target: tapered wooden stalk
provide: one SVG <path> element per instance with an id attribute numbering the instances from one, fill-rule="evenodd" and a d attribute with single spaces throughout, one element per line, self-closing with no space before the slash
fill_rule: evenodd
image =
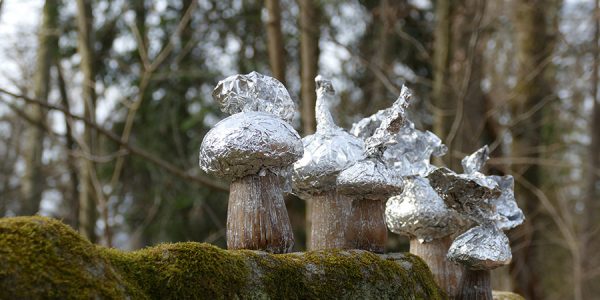
<path id="1" fill-rule="evenodd" d="M 352 201 L 346 197 L 337 194 L 334 189 L 313 196 L 311 200 L 313 202 L 310 219 L 312 223 L 310 237 L 311 242 L 309 250 L 338 249 L 348 249 L 348 244 L 346 240 L 346 235 L 348 223 L 350 219 L 352 211 Z"/>
<path id="2" fill-rule="evenodd" d="M 460 285 L 460 289 L 456 299 L 465 300 L 492 300 L 491 275 L 490 270 L 465 270 L 463 274 L 462 279 Z"/>
<path id="3" fill-rule="evenodd" d="M 410 239 L 410 253 L 414 254 L 422 258 L 429 267 L 433 275 L 434 279 L 440 288 L 446 292 L 450 299 L 454 299 L 458 293 L 459 289 L 459 286 L 464 269 L 462 265 L 454 264 L 445 258 L 452 241 L 451 237 L 449 236 L 443 238 L 437 239 L 427 243 L 421 243 L 416 239 Z"/>
<path id="4" fill-rule="evenodd" d="M 234 180 L 231 184 L 228 208 L 227 227 L 227 249 L 242 249 L 261 250 L 273 253 L 286 253 L 291 251 L 294 243 L 294 239 L 283 196 L 282 184 L 280 178 L 274 173 L 267 171 L 265 175 L 251 175 Z"/>
<path id="5" fill-rule="evenodd" d="M 384 253 L 387 240 L 387 228 L 385 222 L 385 200 L 355 199 L 352 203 L 352 215 L 347 235 L 350 249 L 360 249 L 378 253 Z"/>

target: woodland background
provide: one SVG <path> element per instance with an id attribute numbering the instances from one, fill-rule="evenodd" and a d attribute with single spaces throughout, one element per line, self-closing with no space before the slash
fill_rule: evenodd
<path id="1" fill-rule="evenodd" d="M 404 83 L 415 90 L 418 101 L 411 107 L 410 116 L 420 129 L 434 130 L 449 147 L 449 154 L 436 163 L 460 170 L 459 159 L 486 143 L 493 149 L 487 172 L 515 175 L 517 200 L 528 216 L 525 224 L 509 233 L 514 257 L 511 266 L 494 272 L 494 288 L 518 291 L 528 299 L 600 299 L 600 149 L 599 49 L 600 13 L 597 0 L 349 0 L 198 0 L 132 0 L 0 0 L 0 216 L 43 214 L 62 219 L 97 244 L 129 249 L 160 243 L 192 240 L 225 246 L 226 183 L 204 175 L 198 166 L 198 150 L 204 134 L 223 116 L 209 95 L 217 81 L 227 76 L 255 70 L 276 77 L 286 85 L 302 111 L 294 122 L 302 136 L 314 132 L 314 77 L 318 72 L 332 78 L 340 100 L 333 109 L 337 122 L 344 127 L 393 103 Z M 306 202 L 290 195 L 287 205 L 296 235 L 295 251 L 305 250 Z M 388 252 L 408 250 L 406 239 L 390 234 Z"/>

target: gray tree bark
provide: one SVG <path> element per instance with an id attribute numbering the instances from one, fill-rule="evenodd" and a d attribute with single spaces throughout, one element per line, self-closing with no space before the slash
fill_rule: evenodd
<path id="1" fill-rule="evenodd" d="M 284 84 L 286 84 L 285 75 L 286 67 L 284 41 L 281 26 L 281 12 L 279 0 L 265 0 L 268 13 L 267 28 L 268 51 L 270 67 L 274 77 Z"/>
<path id="2" fill-rule="evenodd" d="M 486 107 L 485 98 L 480 86 L 480 80 L 482 76 L 482 63 L 483 45 L 480 33 L 481 22 L 485 10 L 486 2 L 481 0 L 462 0 L 458 1 L 443 0 L 437 1 L 435 13 L 437 20 L 434 35 L 434 77 L 432 97 L 436 107 L 434 129 L 435 133 L 443 139 L 448 148 L 448 155 L 444 158 L 447 165 L 451 168 L 457 170 L 461 169 L 460 160 L 464 154 L 473 152 L 480 147 L 484 134 Z"/>
<path id="3" fill-rule="evenodd" d="M 42 158 L 44 135 L 43 129 L 34 124 L 29 124 L 26 129 L 25 134 L 24 160 L 25 164 L 25 169 L 21 183 L 21 198 L 20 214 L 25 215 L 32 215 L 38 212 L 45 181 L 43 174 L 43 167 Z M 46 0 L 43 9 L 42 21 L 39 34 L 39 43 L 37 51 L 37 68 L 34 80 L 34 95 L 36 99 L 47 102 L 49 90 L 50 72 L 53 62 L 56 58 L 56 50 L 58 46 L 58 35 L 57 30 L 59 1 L 55 0 Z M 37 105 L 31 105 L 26 107 L 28 117 L 36 123 L 46 123 L 46 114 L 43 108 Z"/>
<path id="4" fill-rule="evenodd" d="M 540 103 L 556 98 L 553 88 L 553 79 L 549 62 L 556 42 L 556 29 L 553 23 L 560 7 L 559 1 L 524 0 L 514 2 L 513 15 L 516 36 L 517 62 L 517 83 L 513 91 L 514 97 L 511 102 L 513 119 L 528 114 L 518 125 L 511 128 L 513 137 L 513 156 L 526 156 L 535 161 L 542 157 L 538 147 L 547 144 L 550 137 L 545 132 L 545 126 L 553 126 L 552 122 L 544 122 L 544 117 L 550 113 L 551 100 L 540 110 L 530 111 Z M 516 290 L 527 299 L 543 299 L 543 289 L 539 277 L 546 263 L 539 257 L 549 249 L 542 250 L 540 245 L 548 243 L 539 227 L 549 222 L 548 216 L 541 207 L 540 200 L 531 187 L 542 187 L 544 172 L 540 165 L 535 164 L 526 166 L 521 165 L 513 166 L 512 172 L 519 175 L 515 189 L 515 195 L 519 195 L 520 204 L 528 218 L 528 222 L 516 230 L 524 234 L 526 240 L 521 247 L 515 248 L 511 268 Z"/>
<path id="5" fill-rule="evenodd" d="M 96 121 L 95 115 L 96 97 L 95 85 L 94 52 L 93 48 L 94 40 L 92 6 L 90 0 L 77 0 L 78 51 L 81 58 L 80 67 L 83 74 L 82 99 L 84 103 L 84 117 L 95 123 Z M 93 242 L 96 240 L 95 225 L 97 219 L 96 198 L 97 198 L 92 181 L 92 172 L 95 172 L 94 162 L 87 156 L 94 154 L 96 146 L 96 138 L 94 130 L 86 124 L 84 128 L 83 139 L 86 147 L 89 148 L 89 152 L 82 156 L 80 160 L 80 180 L 79 195 L 80 213 L 79 215 L 80 233 Z"/>

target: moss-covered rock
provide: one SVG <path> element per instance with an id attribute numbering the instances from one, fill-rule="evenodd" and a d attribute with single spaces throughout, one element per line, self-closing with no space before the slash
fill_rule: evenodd
<path id="1" fill-rule="evenodd" d="M 493 299 L 496 300 L 525 300 L 525 298 L 517 294 L 511 292 L 505 291 L 493 291 Z"/>
<path id="2" fill-rule="evenodd" d="M 276 255 L 247 250 L 229 251 L 207 244 L 189 242 L 185 243 L 164 244 L 132 252 L 126 252 L 94 246 L 61 222 L 43 217 L 0 218 L 0 299 L 23 298 L 27 299 L 54 298 L 165 299 L 228 299 L 232 298 L 253 299 L 336 299 L 343 298 L 444 299 L 443 295 L 433 281 L 432 275 L 421 259 L 409 254 L 377 255 L 364 251 L 322 251 Z"/>

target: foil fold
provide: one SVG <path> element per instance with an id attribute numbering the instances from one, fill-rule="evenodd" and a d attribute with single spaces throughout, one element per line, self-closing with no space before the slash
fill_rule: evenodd
<path id="1" fill-rule="evenodd" d="M 385 109 L 381 117 L 380 125 L 377 127 L 372 135 L 365 139 L 365 151 L 367 156 L 372 157 L 381 157 L 389 145 L 394 145 L 397 141 L 393 138 L 401 129 L 406 119 L 405 111 L 411 101 L 412 93 L 406 86 L 403 86 L 399 97 L 389 108 Z"/>
<path id="2" fill-rule="evenodd" d="M 499 197 L 492 199 L 491 204 L 494 206 L 496 214 L 495 221 L 498 228 L 502 230 L 508 230 L 516 227 L 520 225 L 524 222 L 525 218 L 524 214 L 517 204 L 514 194 L 514 178 L 509 175 L 504 176 L 490 176 L 490 178 L 497 182 L 501 193 Z"/>
<path id="3" fill-rule="evenodd" d="M 212 95 L 222 111 L 231 115 L 242 112 L 256 111 L 270 113 L 290 123 L 296 110 L 296 106 L 284 85 L 276 79 L 256 72 L 252 72 L 244 75 L 239 74 L 228 77 L 220 81 L 213 91 Z"/>

